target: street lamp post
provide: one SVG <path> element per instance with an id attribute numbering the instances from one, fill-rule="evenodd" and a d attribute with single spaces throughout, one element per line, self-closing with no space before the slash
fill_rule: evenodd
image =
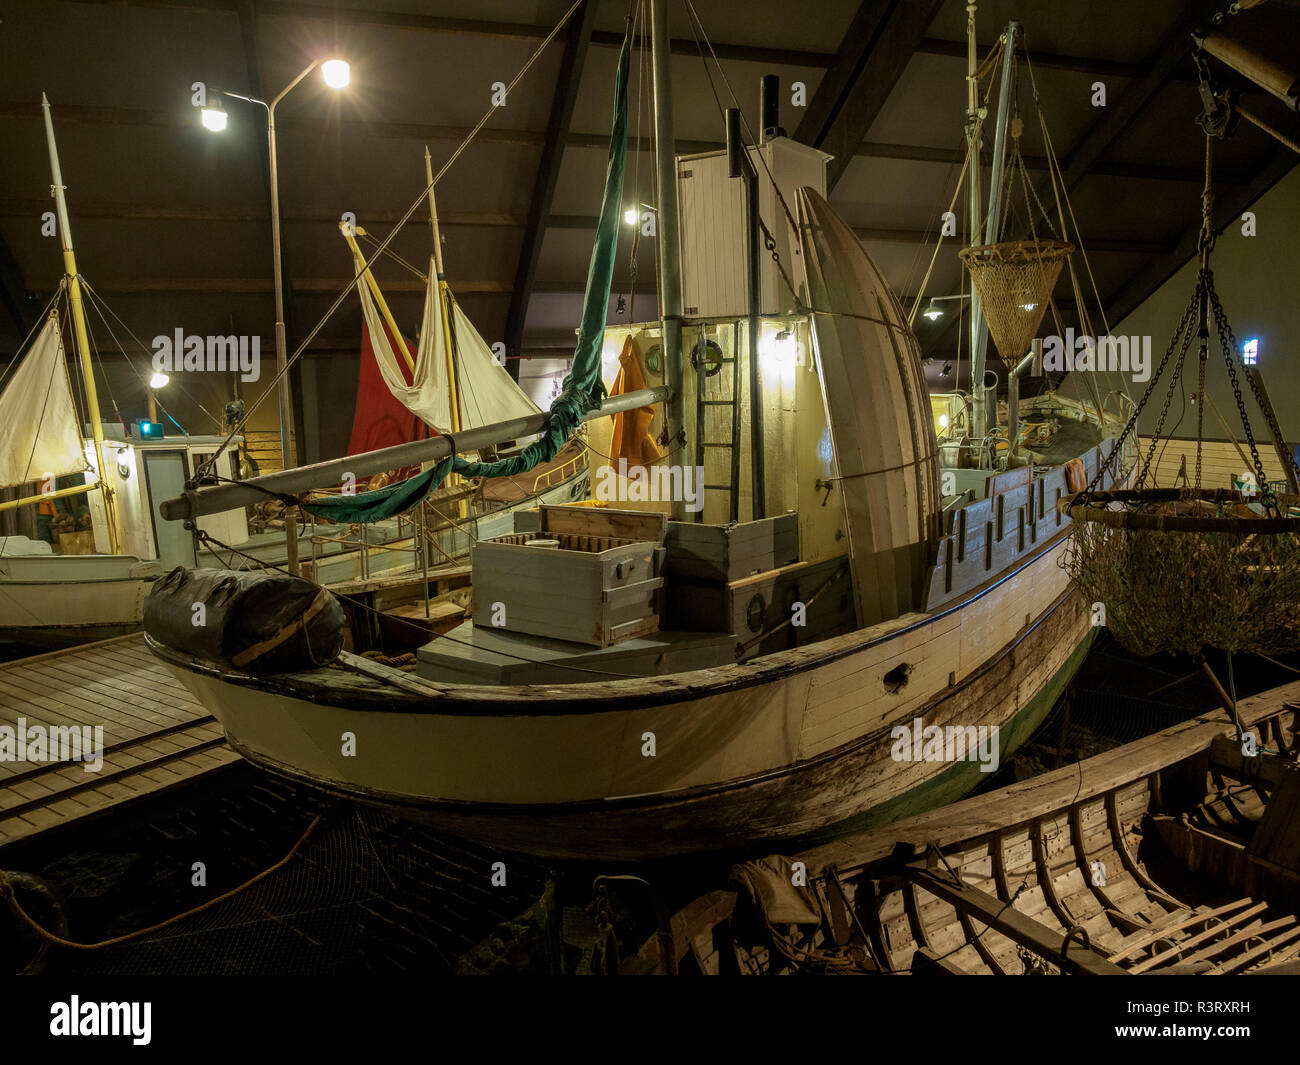
<path id="1" fill-rule="evenodd" d="M 257 98 L 220 90 L 221 95 L 262 106 L 266 109 L 269 152 L 269 170 L 273 249 L 273 270 L 275 301 L 275 339 L 278 380 L 278 408 L 281 438 L 282 466 L 286 470 L 295 465 L 290 444 L 289 427 L 293 424 L 289 378 L 287 371 L 287 344 L 285 334 L 276 130 L 275 125 L 275 111 L 281 100 L 319 66 L 326 84 L 335 89 L 341 89 L 347 85 L 350 77 L 348 64 L 342 60 L 313 61 L 268 103 Z M 296 515 L 291 507 L 284 510 L 288 572 L 299 575 Z M 224 118 L 209 124 L 209 110 L 205 109 L 203 117 L 205 128 L 216 130 L 225 128 Z"/>

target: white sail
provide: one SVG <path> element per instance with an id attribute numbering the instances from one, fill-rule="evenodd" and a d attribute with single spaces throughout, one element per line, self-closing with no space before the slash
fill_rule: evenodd
<path id="1" fill-rule="evenodd" d="M 57 314 L 52 314 L 0 394 L 0 486 L 8 487 L 46 478 L 84 471 L 88 468 L 66 363 Z"/>
<path id="2" fill-rule="evenodd" d="M 356 284 L 380 372 L 391 393 L 409 410 L 442 435 L 450 431 L 452 424 L 447 368 L 448 364 L 440 298 L 436 287 L 436 269 L 431 262 L 413 381 L 408 385 L 397 353 L 368 286 L 362 281 Z M 521 390 L 505 368 L 496 362 L 489 346 L 462 311 L 452 303 L 462 430 L 537 413 L 540 408 Z M 355 267 L 360 270 L 365 262 L 354 254 Z"/>

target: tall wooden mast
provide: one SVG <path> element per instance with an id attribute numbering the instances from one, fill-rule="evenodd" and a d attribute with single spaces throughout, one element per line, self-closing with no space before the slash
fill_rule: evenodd
<path id="1" fill-rule="evenodd" d="M 681 444 L 683 453 L 688 453 L 679 437 L 684 435 L 684 362 L 682 348 L 682 327 L 683 305 L 680 260 L 676 171 L 674 148 L 667 0 L 650 0 L 657 196 L 658 204 L 657 231 L 665 385 L 671 391 L 665 411 L 669 455 Z M 671 517 L 682 522 L 690 519 L 684 498 L 673 498 Z"/>
<path id="2" fill-rule="evenodd" d="M 108 479 L 107 471 L 112 468 L 106 454 L 91 353 L 85 319 L 81 288 L 73 248 L 67 209 L 49 102 L 43 92 L 42 103 L 52 174 L 51 192 L 55 200 L 65 273 L 68 284 L 70 310 L 77 349 L 82 368 L 89 417 L 94 441 L 98 483 L 104 504 L 109 551 L 115 555 L 119 550 L 117 533 L 114 494 Z"/>

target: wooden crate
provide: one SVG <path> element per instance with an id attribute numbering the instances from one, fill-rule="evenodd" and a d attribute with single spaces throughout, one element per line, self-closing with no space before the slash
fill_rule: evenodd
<path id="1" fill-rule="evenodd" d="M 94 534 L 90 529 L 73 532 L 62 532 L 58 534 L 59 544 L 58 553 L 64 555 L 87 555 L 96 553 Z"/>
<path id="2" fill-rule="evenodd" d="M 668 516 L 660 513 L 619 510 L 609 508 L 560 504 L 544 505 L 537 509 L 515 512 L 514 532 L 538 532 L 583 534 L 616 537 L 632 541 L 651 541 L 663 544 Z"/>
<path id="3" fill-rule="evenodd" d="M 670 576 L 680 576 L 727 583 L 793 563 L 799 558 L 797 514 L 790 514 L 730 525 L 713 525 L 671 521 L 667 523 L 665 573 Z"/>
<path id="4" fill-rule="evenodd" d="M 661 550 L 657 543 L 589 533 L 519 532 L 475 543 L 472 555 L 474 625 L 495 628 L 603 647 L 659 629 L 658 601 L 663 582 L 657 571 Z M 537 539 L 559 540 L 558 549 L 527 546 Z"/>

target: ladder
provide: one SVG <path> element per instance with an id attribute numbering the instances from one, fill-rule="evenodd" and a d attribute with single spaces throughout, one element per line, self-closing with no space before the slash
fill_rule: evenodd
<path id="1" fill-rule="evenodd" d="M 704 483 L 704 492 L 727 492 L 729 496 L 729 523 L 739 521 L 739 497 L 740 449 L 739 360 L 736 356 L 739 343 L 739 322 L 732 322 L 732 357 L 725 357 L 715 342 L 709 340 L 703 327 L 690 358 L 697 375 L 696 467 L 706 469 L 706 450 L 711 449 L 728 449 L 730 453 L 730 484 Z M 730 440 L 710 439 L 710 432 L 717 433 L 726 422 L 725 418 L 708 418 L 705 413 L 715 408 L 731 408 Z M 729 363 L 731 369 L 729 390 L 721 387 L 727 376 L 722 372 Z M 694 514 L 694 520 L 698 523 L 704 520 L 704 507 Z M 706 384 L 711 380 L 717 380 L 719 386 L 711 391 Z M 710 344 L 716 352 L 716 357 L 710 356 Z"/>

